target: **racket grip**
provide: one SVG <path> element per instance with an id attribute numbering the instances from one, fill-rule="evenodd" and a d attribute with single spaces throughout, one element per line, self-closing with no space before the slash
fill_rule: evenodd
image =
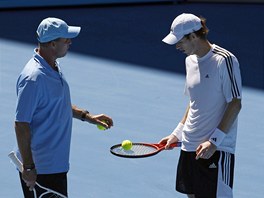
<path id="1" fill-rule="evenodd" d="M 169 148 L 180 147 L 181 147 L 182 142 L 181 144 L 181 142 L 176 142 L 178 143 L 172 143 Z"/>
<path id="2" fill-rule="evenodd" d="M 8 156 L 11 160 L 14 165 L 15 163 L 15 165 L 20 172 L 22 172 L 23 168 L 21 167 L 23 167 L 22 163 L 17 157 L 14 151 L 13 151 L 9 153 Z"/>

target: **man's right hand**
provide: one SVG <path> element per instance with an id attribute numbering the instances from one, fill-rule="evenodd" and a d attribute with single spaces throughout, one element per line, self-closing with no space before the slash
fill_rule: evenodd
<path id="1" fill-rule="evenodd" d="M 29 189 L 31 192 L 34 188 L 36 182 L 37 176 L 37 174 L 36 169 L 33 169 L 29 171 L 27 170 L 23 170 L 22 175 L 22 177 L 26 184 L 29 188 Z"/>
<path id="2" fill-rule="evenodd" d="M 166 144 L 165 147 L 165 149 L 169 149 L 170 145 L 173 143 L 177 143 L 179 141 L 177 137 L 172 134 L 168 136 L 161 139 L 159 143 L 160 144 Z"/>

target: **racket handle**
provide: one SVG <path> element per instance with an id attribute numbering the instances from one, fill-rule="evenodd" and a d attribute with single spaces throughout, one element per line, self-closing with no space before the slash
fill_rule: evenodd
<path id="1" fill-rule="evenodd" d="M 169 148 L 180 147 L 181 147 L 182 142 L 181 144 L 181 142 L 176 142 L 178 143 L 172 143 Z"/>
<path id="2" fill-rule="evenodd" d="M 13 151 L 9 153 L 8 156 L 15 165 L 20 172 L 22 172 L 23 168 L 21 167 L 23 167 L 22 163 L 17 157 L 14 151 Z"/>

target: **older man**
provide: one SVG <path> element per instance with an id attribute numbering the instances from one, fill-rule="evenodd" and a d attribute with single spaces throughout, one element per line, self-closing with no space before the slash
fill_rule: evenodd
<path id="1" fill-rule="evenodd" d="M 15 128 L 18 146 L 18 155 L 21 159 L 23 163 L 23 170 L 20 175 L 24 196 L 27 198 L 33 197 L 33 193 L 30 191 L 34 186 L 36 181 L 44 186 L 52 189 L 66 196 L 67 196 L 67 173 L 69 169 L 69 157 L 72 128 L 72 117 L 95 124 L 98 124 L 108 129 L 113 125 L 112 119 L 106 115 L 102 114 L 98 115 L 92 115 L 87 111 L 77 107 L 71 103 L 70 93 L 68 84 L 62 72 L 57 59 L 65 56 L 72 42 L 71 39 L 77 37 L 80 32 L 81 27 L 69 26 L 63 20 L 56 18 L 46 18 L 38 25 L 37 32 L 38 46 L 35 50 L 33 56 L 26 65 L 20 75 L 17 82 L 17 100 L 15 120 Z"/>

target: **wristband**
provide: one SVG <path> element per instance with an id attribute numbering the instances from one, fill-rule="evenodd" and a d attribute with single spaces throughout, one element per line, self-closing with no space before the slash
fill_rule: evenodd
<path id="1" fill-rule="evenodd" d="M 217 128 L 215 130 L 209 139 L 210 142 L 214 144 L 214 145 L 218 147 L 222 142 L 226 135 L 224 132 Z"/>
<path id="2" fill-rule="evenodd" d="M 88 114 L 90 113 L 86 110 L 84 111 L 82 111 L 81 116 L 81 120 L 84 121 L 85 121 L 87 113 Z"/>
<path id="3" fill-rule="evenodd" d="M 33 163 L 29 165 L 23 165 L 23 169 L 27 171 L 28 172 L 35 169 L 35 164 Z"/>
<path id="4" fill-rule="evenodd" d="M 182 139 L 182 134 L 184 126 L 185 125 L 180 122 L 177 126 L 172 133 L 173 135 L 177 137 L 180 142 Z"/>

